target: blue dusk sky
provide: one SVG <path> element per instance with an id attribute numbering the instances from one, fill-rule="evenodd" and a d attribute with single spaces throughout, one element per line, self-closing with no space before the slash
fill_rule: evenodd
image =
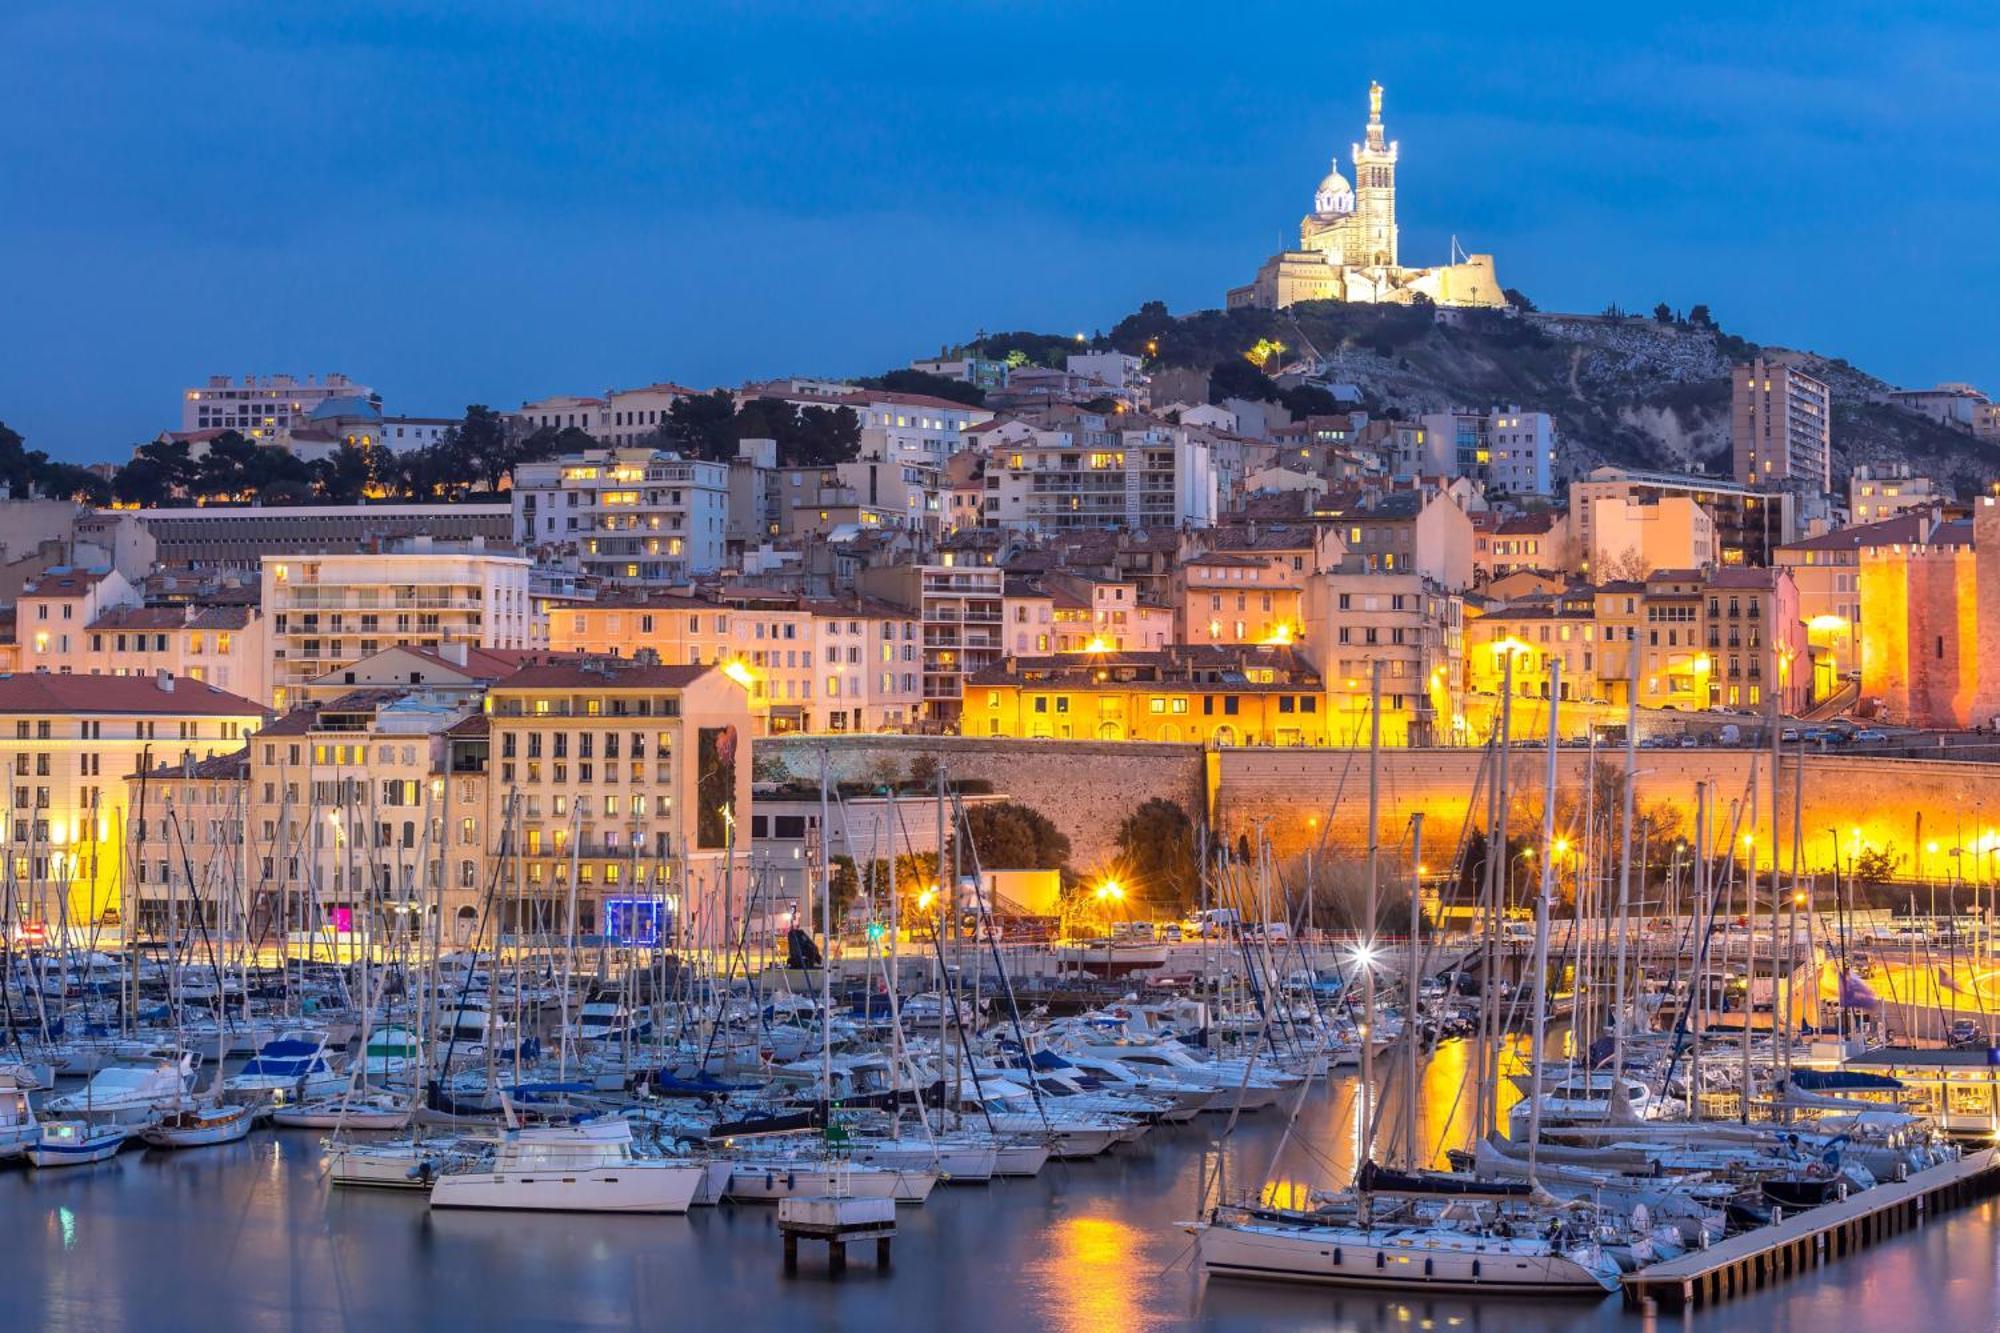
<path id="1" fill-rule="evenodd" d="M 1724 326 L 1759 340 L 1835 354 L 1905 384 L 1964 378 L 2000 392 L 2000 73 L 2000 7 L 1990 3 L 1577 5 L 942 3 L 406 3 L 12 0 L 0 7 L 0 418 L 63 459 L 111 458 L 177 420 L 177 391 L 212 374 L 344 372 L 381 390 L 391 411 L 430 414 L 663 379 L 705 386 L 774 373 L 875 373 L 981 329 L 1097 330 L 1153 297 L 1180 311 L 1212 306 L 1294 231 L 1327 160 L 1359 136 L 1369 79 L 1384 83 L 1389 133 L 1401 142 L 1400 239 L 1405 263 L 1441 261 L 1454 234 L 1547 310 L 1709 303 Z"/>

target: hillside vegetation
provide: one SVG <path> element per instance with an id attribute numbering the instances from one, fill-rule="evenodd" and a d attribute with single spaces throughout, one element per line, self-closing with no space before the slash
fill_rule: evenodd
<path id="1" fill-rule="evenodd" d="M 1904 464 L 1970 492 L 2000 474 L 2000 448 L 1889 405 L 1883 397 L 1892 386 L 1838 359 L 1754 345 L 1721 329 L 1697 306 L 1692 318 L 1435 310 L 1427 306 L 1378 306 L 1332 302 L 1304 303 L 1286 310 L 1206 310 L 1176 317 L 1153 301 L 1089 342 L 1144 357 L 1151 367 L 1204 370 L 1282 344 L 1263 364 L 1267 373 L 1309 367 L 1328 383 L 1357 385 L 1371 411 L 1393 417 L 1449 408 L 1512 405 L 1547 411 L 1556 419 L 1569 476 L 1606 462 L 1677 471 L 1700 465 L 1725 475 L 1729 467 L 1729 366 L 1752 355 L 1797 356 L 1806 370 L 1828 380 L 1834 393 L 1835 480 L 1841 481 L 1854 464 Z M 984 336 L 973 348 L 998 358 L 1015 349 L 1045 363 L 1079 347 L 1073 336 L 1019 333 Z"/>

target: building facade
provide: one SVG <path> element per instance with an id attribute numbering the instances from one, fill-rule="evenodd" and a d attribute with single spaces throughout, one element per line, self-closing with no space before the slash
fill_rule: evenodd
<path id="1" fill-rule="evenodd" d="M 517 467 L 512 494 L 515 539 L 523 546 L 585 573 L 614 583 L 666 585 L 719 570 L 724 562 L 729 516 L 729 467 L 645 447 L 597 450 Z"/>
<path id="2" fill-rule="evenodd" d="M 1822 494 L 1831 490 L 1831 393 L 1827 384 L 1792 365 L 1758 359 L 1732 369 L 1732 444 L 1735 478 L 1746 486 L 1767 487 L 1788 483 Z"/>

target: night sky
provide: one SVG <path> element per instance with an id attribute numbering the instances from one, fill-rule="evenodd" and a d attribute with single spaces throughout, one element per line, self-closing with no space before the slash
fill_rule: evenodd
<path id="1" fill-rule="evenodd" d="M 981 329 L 1099 330 L 1151 297 L 1179 311 L 1216 305 L 1294 230 L 1328 159 L 1359 136 L 1371 77 L 1385 84 L 1388 132 L 1399 141 L 1403 262 L 1441 262 L 1453 233 L 1547 310 L 1708 303 L 1726 329 L 1836 356 L 1907 384 L 1964 378 L 1999 393 L 2000 5 L 1978 4 L 1393 5 L 815 4 L 229 4 L 11 0 L 0 8 L 0 418 L 60 458 L 107 459 L 177 422 L 177 391 L 212 374 L 343 371 L 383 392 L 389 410 L 427 414 L 665 379 L 702 386 L 776 373 L 855 374 L 882 370 Z"/>

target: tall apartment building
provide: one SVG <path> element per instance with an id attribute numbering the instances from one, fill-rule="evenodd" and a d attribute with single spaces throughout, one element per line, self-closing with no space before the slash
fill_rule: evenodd
<path id="1" fill-rule="evenodd" d="M 1831 394 L 1827 384 L 1794 367 L 1760 358 L 1732 369 L 1732 440 L 1734 477 L 1746 486 L 1769 487 L 1788 482 L 1821 493 L 1831 491 Z"/>
<path id="2" fill-rule="evenodd" d="M 501 898 L 516 905 L 509 929 L 552 932 L 569 927 L 567 903 L 576 902 L 576 930 L 627 937 L 664 918 L 678 923 L 683 940 L 719 945 L 741 926 L 725 914 L 723 895 L 731 857 L 748 864 L 751 794 L 750 708 L 744 688 L 715 667 L 598 662 L 530 667 L 492 686 L 487 703 L 487 807 L 480 823 L 485 851 L 499 872 Z"/>
<path id="3" fill-rule="evenodd" d="M 1075 530 L 1136 529 L 1169 530 L 1210 525 L 1217 513 L 1218 485 L 1209 446 L 1199 433 L 1158 422 L 1130 422 L 1120 417 L 1080 412 L 1073 425 L 1033 432 L 1033 437 L 994 447 L 987 460 L 984 525 L 1043 533 Z"/>
<path id="4" fill-rule="evenodd" d="M 373 389 L 355 382 L 343 374 L 331 373 L 322 377 L 285 375 L 247 376 L 235 381 L 228 376 L 210 376 L 205 385 L 187 388 L 182 395 L 181 432 L 216 429 L 234 430 L 252 438 L 266 438 L 304 425 L 317 407 L 331 399 L 354 398 L 374 403 L 379 408 L 380 399 Z"/>
<path id="5" fill-rule="evenodd" d="M 559 459 L 525 464 L 516 469 L 512 494 L 515 538 L 524 548 L 541 552 L 585 573 L 616 583 L 661 584 L 678 582 L 722 568 L 728 523 L 728 466 L 646 448 L 590 450 Z"/>
<path id="6" fill-rule="evenodd" d="M 1687 496 L 1703 507 L 1714 521 L 1717 562 L 1727 565 L 1762 565 L 1770 563 L 1772 551 L 1797 536 L 1798 496 L 1777 483 L 1752 485 L 1705 475 L 1664 473 L 1606 465 L 1569 484 L 1571 544 L 1584 557 L 1596 547 L 1595 517 L 1599 501 L 1610 498 L 1650 504 L 1668 496 Z"/>
<path id="7" fill-rule="evenodd" d="M 454 547 L 419 536 L 375 552 L 266 557 L 262 566 L 262 601 L 273 657 L 271 680 L 273 705 L 281 710 L 340 689 L 314 685 L 315 678 L 397 644 L 434 648 L 460 643 L 479 648 L 526 649 L 546 646 L 546 626 L 538 624 L 530 594 L 530 563 L 524 556 L 487 550 L 480 541 Z"/>
<path id="8" fill-rule="evenodd" d="M 997 663 L 1004 653 L 1005 570 L 995 566 L 903 565 L 868 569 L 857 574 L 857 589 L 865 595 L 918 614 L 922 629 L 922 699 L 925 718 L 941 726 L 955 726 L 960 716 L 966 678 Z"/>

